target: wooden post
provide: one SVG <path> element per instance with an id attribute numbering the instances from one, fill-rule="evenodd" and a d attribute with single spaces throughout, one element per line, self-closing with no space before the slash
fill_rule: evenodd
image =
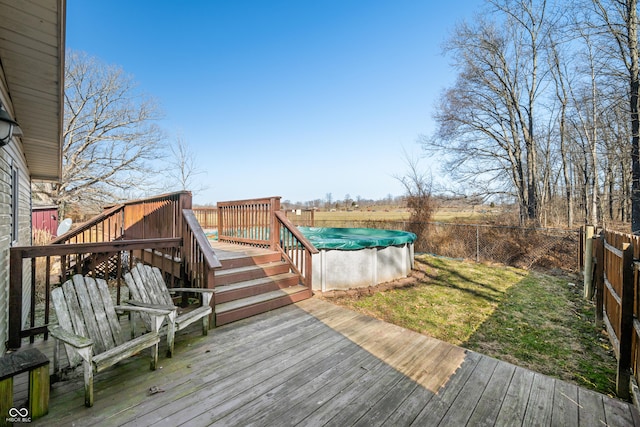
<path id="1" fill-rule="evenodd" d="M 596 305 L 595 310 L 596 326 L 598 330 L 602 329 L 603 323 L 604 295 L 604 230 L 601 230 L 600 234 L 594 237 L 593 241 L 595 248 L 595 256 L 596 262 L 594 280 Z"/>
<path id="2" fill-rule="evenodd" d="M 222 232 L 224 226 L 223 219 L 224 216 L 222 208 L 219 203 L 216 204 L 217 214 L 217 227 L 218 241 L 220 241 L 220 237 L 223 233 L 223 230 Z"/>
<path id="3" fill-rule="evenodd" d="M 270 201 L 270 249 L 276 251 L 279 244 L 280 238 L 280 232 L 279 223 L 276 218 L 275 213 L 280 210 L 280 197 L 273 197 Z"/>
<path id="4" fill-rule="evenodd" d="M 49 364 L 47 364 L 29 371 L 29 413 L 33 419 L 40 418 L 48 413 L 50 387 Z"/>
<path id="5" fill-rule="evenodd" d="M 593 245 L 592 241 L 594 232 L 594 226 L 586 226 L 585 232 L 584 251 L 584 269 L 583 274 L 584 294 L 584 298 L 589 300 L 593 298 L 594 291 L 592 277 L 593 279 Z"/>
<path id="6" fill-rule="evenodd" d="M 584 226 L 580 226 L 579 228 L 579 232 L 578 247 L 576 257 L 577 255 L 578 271 L 582 271 L 584 258 Z"/>
<path id="7" fill-rule="evenodd" d="M 22 296 L 23 266 L 22 253 L 13 248 L 10 252 L 10 262 L 9 266 L 10 270 L 9 288 L 8 335 L 8 340 L 7 347 L 10 349 L 18 349 L 21 345 L 22 315 Z"/>
<path id="8" fill-rule="evenodd" d="M 623 255 L 622 261 L 623 277 L 623 283 L 621 299 L 621 317 L 618 366 L 617 366 L 616 389 L 616 393 L 621 399 L 629 400 L 629 387 L 632 349 L 633 323 L 634 284 L 633 279 L 634 275 L 633 266 L 633 246 L 629 243 L 623 243 L 622 247 Z"/>

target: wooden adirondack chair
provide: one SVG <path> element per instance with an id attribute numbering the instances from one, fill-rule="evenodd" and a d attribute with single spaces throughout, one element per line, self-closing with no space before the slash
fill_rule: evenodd
<path id="1" fill-rule="evenodd" d="M 178 314 L 173 321 L 173 325 L 170 324 L 172 319 L 168 318 L 167 342 L 168 344 L 167 357 L 172 357 L 174 346 L 174 334 L 197 320 L 202 320 L 202 333 L 207 336 L 209 327 L 209 315 L 213 312 L 210 303 L 214 289 L 188 288 L 167 288 L 161 272 L 157 267 L 153 267 L 139 263 L 134 266 L 124 277 L 130 293 L 130 300 L 125 303 L 138 306 L 163 309 L 172 308 L 178 310 Z M 189 311 L 179 312 L 180 308 L 175 306 L 171 296 L 172 292 L 178 292 L 199 293 L 202 297 L 201 305 Z M 148 316 L 143 313 L 141 317 L 148 329 L 150 325 Z"/>
<path id="2" fill-rule="evenodd" d="M 85 405 L 89 407 L 93 406 L 93 372 L 98 373 L 122 360 L 138 353 L 143 349 L 151 348 L 151 369 L 156 370 L 158 356 L 159 330 L 164 319 L 172 314 L 172 310 L 165 310 L 128 306 L 114 306 L 106 282 L 102 279 L 97 279 L 75 275 L 60 287 L 53 290 L 51 296 L 59 324 L 49 327 L 50 334 L 56 339 L 54 351 L 54 373 L 60 375 L 60 342 L 64 343 L 66 349 L 70 367 L 74 367 L 82 363 L 84 368 L 85 396 Z M 144 312 L 150 316 L 152 326 L 150 332 L 128 341 L 124 341 L 116 310 Z"/>

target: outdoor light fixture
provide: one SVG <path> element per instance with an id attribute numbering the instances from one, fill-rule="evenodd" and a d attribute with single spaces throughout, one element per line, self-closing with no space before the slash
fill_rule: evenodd
<path id="1" fill-rule="evenodd" d="M 8 145 L 14 132 L 17 134 L 22 133 L 17 122 L 11 118 L 7 111 L 3 109 L 0 104 L 0 146 Z"/>

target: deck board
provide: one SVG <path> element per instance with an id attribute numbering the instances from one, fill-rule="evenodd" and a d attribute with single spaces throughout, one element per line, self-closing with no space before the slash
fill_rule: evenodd
<path id="1" fill-rule="evenodd" d="M 84 393 L 81 378 L 54 384 L 51 392 L 50 413 L 33 425 L 101 425 L 170 426 L 241 425 L 245 426 L 328 425 L 342 426 L 467 425 L 640 425 L 638 413 L 631 405 L 404 329 L 317 299 L 312 299 L 213 329 L 207 336 L 201 336 L 197 326 L 182 332 L 176 337 L 176 350 L 172 359 L 161 358 L 157 372 L 149 371 L 147 351 L 97 375 L 95 379 L 95 407 L 84 408 Z M 154 386 L 165 391 L 155 394 L 147 392 Z"/>
<path id="2" fill-rule="evenodd" d="M 510 383 L 506 391 L 496 422 L 497 425 L 505 425 L 511 422 L 517 425 L 523 422 L 526 409 L 528 403 L 534 376 L 534 372 L 518 367 L 516 367 Z"/>

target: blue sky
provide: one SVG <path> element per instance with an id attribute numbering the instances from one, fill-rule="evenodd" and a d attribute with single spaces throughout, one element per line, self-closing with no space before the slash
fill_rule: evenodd
<path id="1" fill-rule="evenodd" d="M 432 110 L 442 89 L 453 82 L 454 74 L 440 47 L 458 20 L 471 19 L 483 2 L 479 0 L 442 1 L 420 0 L 297 0 L 153 1 L 129 0 L 67 0 L 67 48 L 83 51 L 109 64 L 116 64 L 132 75 L 141 90 L 157 99 L 166 117 L 160 123 L 171 140 L 180 135 L 197 155 L 208 189 L 195 195 L 196 204 L 276 195 L 293 202 L 325 198 L 329 192 L 336 201 L 345 197 L 382 198 L 389 194 L 401 195 L 404 190 L 394 175 L 403 175 L 407 170 L 402 150 L 418 153 L 417 137 L 433 132 Z M 426 158 L 421 165 L 438 176 L 437 162 Z"/>

